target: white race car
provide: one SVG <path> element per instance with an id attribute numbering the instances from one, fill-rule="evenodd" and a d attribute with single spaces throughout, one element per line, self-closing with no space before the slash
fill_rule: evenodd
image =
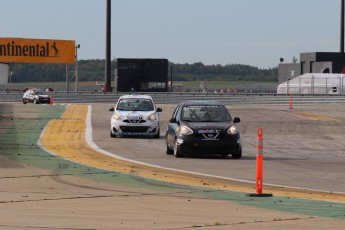
<path id="1" fill-rule="evenodd" d="M 27 89 L 23 96 L 23 100 L 22 98 L 23 104 L 29 103 L 40 104 L 50 104 L 51 100 L 51 97 L 45 93 L 41 90 L 36 88 L 29 88 L 31 89 Z"/>
<path id="2" fill-rule="evenodd" d="M 125 95 L 120 97 L 115 107 L 110 108 L 109 111 L 113 112 L 111 119 L 111 130 L 110 135 L 111 137 L 124 136 L 152 136 L 155 138 L 159 138 L 160 134 L 159 113 L 163 110 L 160 108 L 156 108 L 151 96 L 145 95 Z"/>

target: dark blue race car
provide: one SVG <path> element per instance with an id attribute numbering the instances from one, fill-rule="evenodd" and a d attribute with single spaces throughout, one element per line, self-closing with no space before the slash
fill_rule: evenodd
<path id="1" fill-rule="evenodd" d="M 238 159 L 242 157 L 242 151 L 240 133 L 235 124 L 241 121 L 239 117 L 232 118 L 228 110 L 222 103 L 214 101 L 187 101 L 177 105 L 170 120 L 169 121 L 166 134 L 166 154 L 175 154 L 175 157 L 182 157 L 186 155 L 203 155 L 216 154 L 226 156 L 231 154 L 233 159 Z"/>

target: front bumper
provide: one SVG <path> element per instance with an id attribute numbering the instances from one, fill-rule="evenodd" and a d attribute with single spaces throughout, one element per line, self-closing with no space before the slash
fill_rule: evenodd
<path id="1" fill-rule="evenodd" d="M 158 122 L 154 122 L 150 124 L 145 123 L 141 124 L 133 124 L 122 122 L 111 123 L 111 131 L 113 135 L 122 136 L 154 136 L 159 134 L 159 124 Z"/>
<path id="2" fill-rule="evenodd" d="M 239 135 L 228 135 L 220 139 L 203 139 L 187 135 L 183 135 L 177 138 L 178 147 L 181 152 L 188 154 L 201 154 L 199 155 L 208 154 L 230 154 L 237 151 L 241 146 L 241 141 Z"/>
<path id="3" fill-rule="evenodd" d="M 39 98 L 38 101 L 38 103 L 43 104 L 50 104 L 50 98 Z"/>

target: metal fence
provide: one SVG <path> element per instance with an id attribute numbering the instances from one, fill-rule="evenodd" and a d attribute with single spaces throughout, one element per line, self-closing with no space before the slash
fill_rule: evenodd
<path id="1" fill-rule="evenodd" d="M 159 104 L 176 104 L 182 101 L 193 100 L 214 100 L 222 102 L 227 105 L 237 105 L 252 104 L 256 105 L 263 104 L 280 104 L 289 105 L 290 99 L 290 95 L 284 94 L 271 94 L 243 93 L 231 94 L 209 93 L 144 93 L 151 96 L 152 96 L 155 102 Z M 57 92 L 55 91 L 47 93 L 53 98 L 53 103 L 115 103 L 119 97 L 129 93 L 119 93 L 79 92 Z M 293 95 L 293 103 L 296 104 L 345 104 L 345 95 L 333 95 L 315 94 L 313 95 Z M 23 93 L 17 92 L 0 92 L 0 102 L 22 102 Z"/>
<path id="2" fill-rule="evenodd" d="M 43 90 L 50 88 L 51 88 L 55 91 L 62 92 L 74 92 L 78 91 L 85 92 L 96 92 L 100 90 L 102 86 L 98 85 L 83 84 L 79 83 L 76 87 L 76 83 L 69 83 L 68 85 L 52 83 L 40 83 L 38 84 L 32 83 L 32 85 L 15 83 L 17 84 L 6 84 L 0 85 L 0 92 L 21 92 L 26 88 L 39 88 Z"/>
<path id="3" fill-rule="evenodd" d="M 91 83 L 80 82 L 77 86 L 75 82 L 70 82 L 67 84 L 50 83 L 49 82 L 45 83 L 33 83 L 29 85 L 27 84 L 20 84 L 20 83 L 0 85 L 0 91 L 11 92 L 22 92 L 26 88 L 39 88 L 44 90 L 51 87 L 54 91 L 63 92 L 97 92 L 101 91 L 103 85 L 95 83 L 94 85 L 90 84 Z M 270 84 L 258 83 L 259 84 L 251 83 L 246 84 L 242 84 L 232 88 L 222 87 L 224 88 L 212 88 L 210 87 L 202 89 L 196 86 L 194 88 L 190 88 L 186 87 L 181 84 L 174 84 L 173 91 L 178 93 L 182 92 L 191 93 L 198 93 L 202 92 L 213 93 L 227 94 L 240 93 L 276 93 L 277 89 L 278 83 L 274 84 Z"/>

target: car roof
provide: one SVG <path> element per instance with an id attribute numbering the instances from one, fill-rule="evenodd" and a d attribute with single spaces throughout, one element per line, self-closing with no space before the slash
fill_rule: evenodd
<path id="1" fill-rule="evenodd" d="M 195 106 L 212 105 L 225 105 L 222 103 L 217 101 L 209 100 L 191 100 L 189 101 L 185 101 L 180 103 L 180 105 L 185 106 Z"/>
<path id="2" fill-rule="evenodd" d="M 34 91 L 38 91 L 40 89 L 36 88 L 26 88 L 25 92 L 30 91 L 28 90 Z"/>
<path id="3" fill-rule="evenodd" d="M 152 97 L 148 95 L 132 94 L 128 95 L 124 95 L 119 98 L 122 99 L 128 99 L 137 98 L 148 99 L 152 100 Z"/>

